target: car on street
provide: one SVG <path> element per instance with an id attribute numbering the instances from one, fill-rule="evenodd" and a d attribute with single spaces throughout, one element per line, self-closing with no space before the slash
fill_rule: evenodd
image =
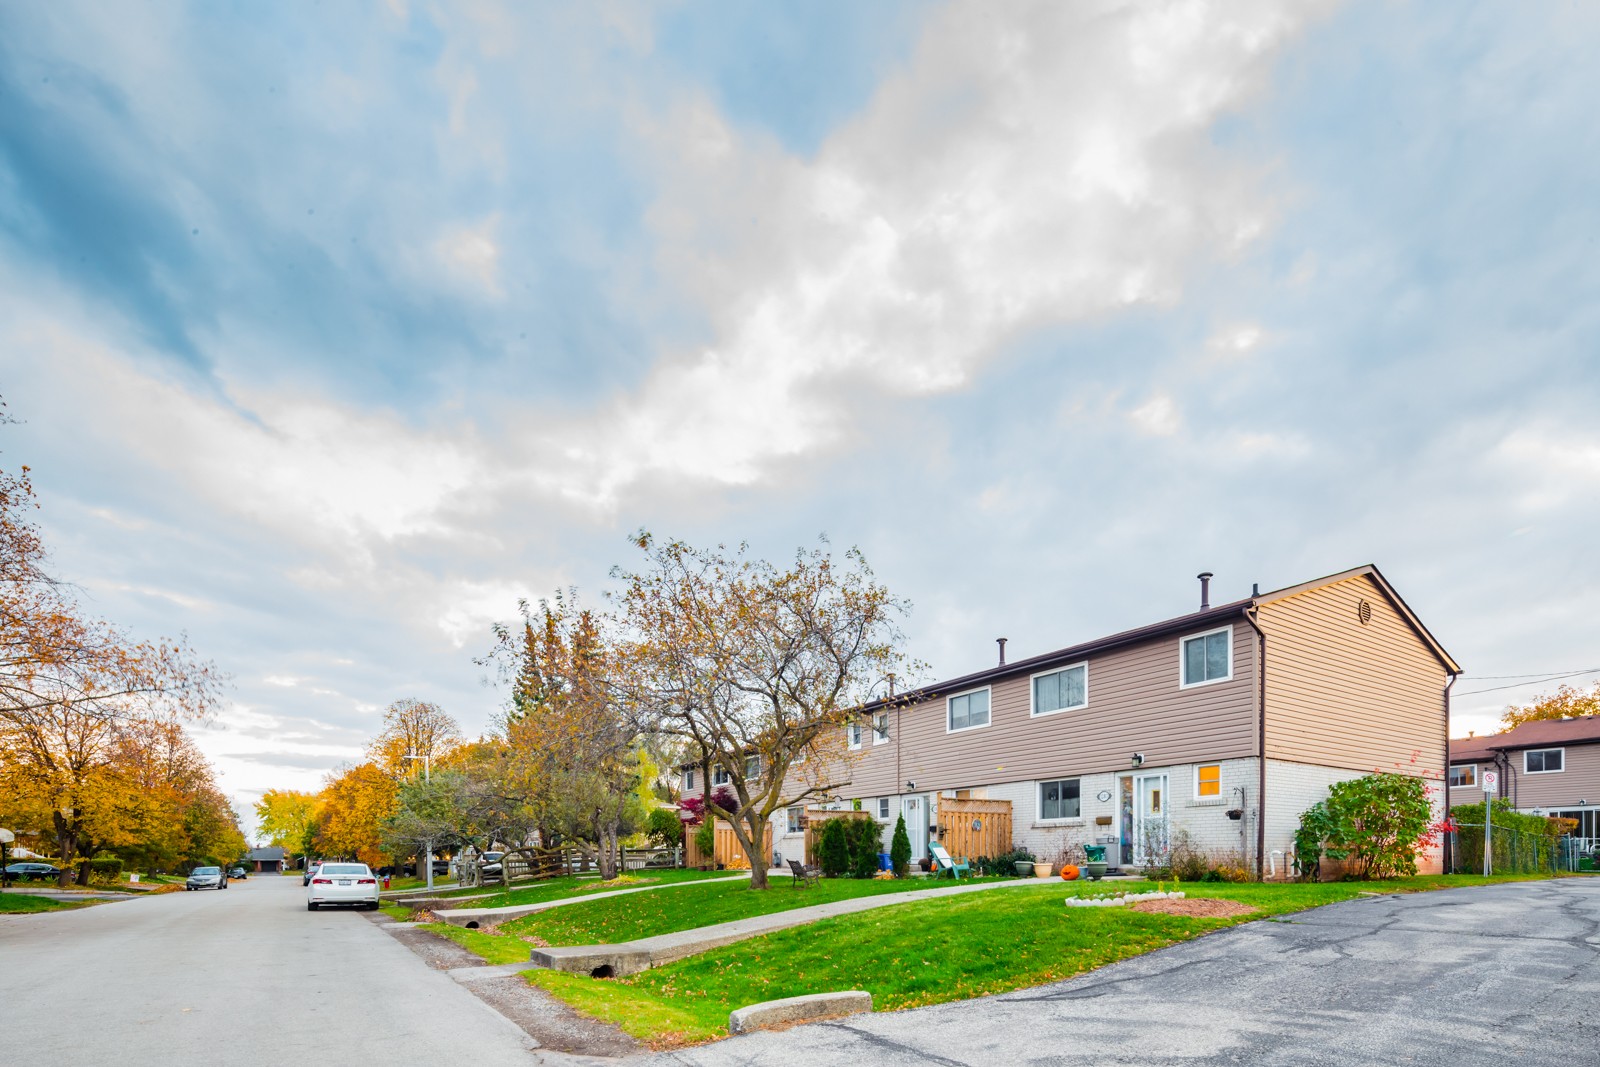
<path id="1" fill-rule="evenodd" d="M 326 862 L 319 865 L 308 886 L 307 911 L 315 911 L 326 905 L 346 905 L 373 910 L 379 907 L 379 888 L 376 874 L 364 863 L 350 862 Z"/>
<path id="2" fill-rule="evenodd" d="M 194 869 L 188 877 L 185 884 L 185 889 L 189 891 L 204 889 L 227 889 L 228 881 L 221 868 L 216 866 L 201 866 Z"/>
<path id="3" fill-rule="evenodd" d="M 19 861 L 6 865 L 5 872 L 8 878 L 16 880 L 54 879 L 59 875 L 60 869 L 50 863 Z"/>
<path id="4" fill-rule="evenodd" d="M 317 869 L 323 861 L 309 861 L 303 873 L 302 883 L 304 887 L 309 885 Z"/>
<path id="5" fill-rule="evenodd" d="M 504 853 L 491 851 L 483 854 L 479 861 L 479 867 L 483 875 L 488 878 L 497 879 L 502 875 Z"/>
<path id="6" fill-rule="evenodd" d="M 228 877 L 231 879 L 238 879 L 243 880 L 247 878 L 247 871 L 242 867 L 235 866 L 228 871 Z"/>

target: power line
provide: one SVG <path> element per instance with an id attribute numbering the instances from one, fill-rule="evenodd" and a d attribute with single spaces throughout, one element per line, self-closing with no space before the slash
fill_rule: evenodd
<path id="1" fill-rule="evenodd" d="M 1600 672 L 1600 668 L 1592 668 L 1588 669 L 1574 669 L 1569 671 L 1559 672 L 1544 671 L 1538 672 L 1527 672 L 1519 674 L 1493 675 L 1483 675 L 1464 673 L 1460 677 L 1482 680 L 1495 680 L 1533 678 L 1537 676 L 1562 677 L 1586 673 Z"/>
<path id="2" fill-rule="evenodd" d="M 1514 689 L 1536 684 L 1589 674 L 1600 673 L 1600 668 L 1572 672 L 1541 678 L 1536 678 L 1514 684 L 1458 693 L 1452 693 L 1452 698 Z"/>

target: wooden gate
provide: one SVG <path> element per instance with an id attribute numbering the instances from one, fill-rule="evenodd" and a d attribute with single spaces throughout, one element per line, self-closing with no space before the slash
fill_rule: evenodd
<path id="1" fill-rule="evenodd" d="M 839 818 L 850 819 L 869 819 L 874 818 L 870 812 L 863 810 L 833 810 L 809 807 L 806 811 L 804 838 L 805 862 L 810 865 L 819 863 L 816 851 L 815 844 L 822 828 L 822 824 L 831 819 Z"/>
<path id="2" fill-rule="evenodd" d="M 939 841 L 952 857 L 964 858 L 993 857 L 1012 851 L 1012 806 L 1010 800 L 964 799 L 940 798 L 937 802 L 937 824 L 940 830 Z"/>
<path id="3" fill-rule="evenodd" d="M 726 870 L 749 870 L 750 864 L 731 825 L 719 818 L 715 825 L 715 837 L 713 855 L 708 857 L 701 852 L 695 840 L 695 827 L 685 826 L 686 866 L 693 867 L 719 864 Z M 771 847 L 770 823 L 763 826 L 763 841 L 759 854 L 766 854 Z"/>

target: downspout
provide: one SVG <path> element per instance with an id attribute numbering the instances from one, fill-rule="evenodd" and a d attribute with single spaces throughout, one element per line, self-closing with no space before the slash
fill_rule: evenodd
<path id="1" fill-rule="evenodd" d="M 1256 617 L 1258 606 L 1253 600 L 1244 613 L 1245 619 L 1256 633 L 1258 638 L 1258 651 L 1256 667 L 1257 680 L 1258 726 L 1258 785 L 1257 808 L 1257 837 L 1255 863 L 1257 881 L 1263 880 L 1265 876 L 1265 805 L 1266 763 L 1265 745 L 1266 729 L 1265 671 L 1266 663 L 1266 635 Z"/>
<path id="2" fill-rule="evenodd" d="M 1444 791 L 1443 822 L 1449 823 L 1451 808 L 1451 791 L 1450 778 L 1451 756 L 1450 731 L 1451 689 L 1460 676 L 1456 673 L 1447 671 L 1449 679 L 1443 690 L 1443 697 L 1445 728 L 1445 752 L 1443 773 Z M 1453 836 L 1444 834 L 1442 844 L 1442 873 L 1449 874 L 1453 872 Z"/>

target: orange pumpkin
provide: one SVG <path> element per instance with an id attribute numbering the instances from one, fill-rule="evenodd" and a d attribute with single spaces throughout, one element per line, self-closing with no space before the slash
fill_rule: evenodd
<path id="1" fill-rule="evenodd" d="M 1062 866 L 1060 874 L 1061 878 L 1066 881 L 1076 880 L 1079 876 L 1080 872 L 1078 867 L 1074 865 L 1068 864 Z"/>

